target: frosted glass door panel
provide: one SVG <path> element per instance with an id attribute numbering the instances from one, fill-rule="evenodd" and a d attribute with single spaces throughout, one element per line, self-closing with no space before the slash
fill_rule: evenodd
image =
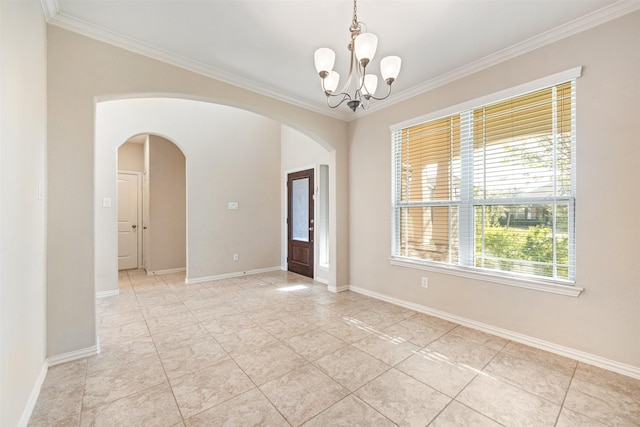
<path id="1" fill-rule="evenodd" d="M 314 169 L 300 171 L 287 174 L 287 270 L 310 278 L 314 278 L 314 198 L 313 194 L 314 184 Z"/>
<path id="2" fill-rule="evenodd" d="M 308 242 L 309 240 L 309 178 L 304 178 L 293 181 L 292 196 L 292 236 L 293 240 Z"/>

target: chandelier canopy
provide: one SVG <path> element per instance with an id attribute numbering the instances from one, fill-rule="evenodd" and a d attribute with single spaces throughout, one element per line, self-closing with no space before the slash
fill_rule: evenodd
<path id="1" fill-rule="evenodd" d="M 380 69 L 382 78 L 388 87 L 386 95 L 379 97 L 374 96 L 378 85 L 378 77 L 374 74 L 366 74 L 367 68 L 376 53 L 378 39 L 374 34 L 366 32 L 366 25 L 357 19 L 357 0 L 353 0 L 353 16 L 351 25 L 349 29 L 351 37 L 348 47 L 350 54 L 350 64 L 348 77 L 342 89 L 336 93 L 340 76 L 333 69 L 335 61 L 335 52 L 328 48 L 320 48 L 316 50 L 314 55 L 315 65 L 321 79 L 322 88 L 327 98 L 327 103 L 330 108 L 336 108 L 346 101 L 348 106 L 355 112 L 359 107 L 367 110 L 371 99 L 380 100 L 386 99 L 391 94 L 391 86 L 398 76 L 401 65 L 401 58 L 397 56 L 386 56 L 380 62 Z M 355 92 L 349 93 L 355 77 Z"/>

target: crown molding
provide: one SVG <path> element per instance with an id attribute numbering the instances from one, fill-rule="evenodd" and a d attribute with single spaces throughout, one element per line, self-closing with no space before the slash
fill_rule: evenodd
<path id="1" fill-rule="evenodd" d="M 589 29 L 597 26 L 640 9 L 640 0 L 621 0 L 550 30 L 513 45 L 429 80 L 423 83 L 395 94 L 383 104 L 376 104 L 358 117 L 384 109 L 401 102 L 491 67 L 500 63 Z"/>
<path id="2" fill-rule="evenodd" d="M 59 8 L 56 0 L 41 0 L 41 4 L 46 21 L 48 22 L 59 13 Z"/>
<path id="3" fill-rule="evenodd" d="M 239 76 L 171 52 L 134 39 L 68 15 L 59 11 L 56 0 L 41 0 L 41 2 L 47 23 L 120 48 L 154 59 L 221 81 L 228 84 L 321 114 L 345 121 L 348 116 L 347 112 L 336 110 L 327 111 L 322 107 L 302 100 L 292 95 L 277 91 L 265 86 Z"/>
<path id="4" fill-rule="evenodd" d="M 303 100 L 290 94 L 285 93 L 225 71 L 153 46 L 70 16 L 60 12 L 56 0 L 41 0 L 44 15 L 48 23 L 115 46 L 209 77 L 240 88 L 244 89 L 333 118 L 349 122 L 375 112 L 380 111 L 419 95 L 523 54 L 599 25 L 640 9 L 640 0 L 621 0 L 584 16 L 484 57 L 398 93 L 381 104 L 374 104 L 366 111 L 355 114 L 346 110 L 328 109 Z"/>

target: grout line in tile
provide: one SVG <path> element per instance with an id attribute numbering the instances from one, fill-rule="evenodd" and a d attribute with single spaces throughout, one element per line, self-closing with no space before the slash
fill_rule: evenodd
<path id="1" fill-rule="evenodd" d="M 434 421 L 453 403 L 451 402 L 458 402 L 454 399 L 456 398 L 452 398 L 435 416 L 431 419 L 427 425 L 427 427 L 432 426 Z"/>
<path id="2" fill-rule="evenodd" d="M 471 384 L 479 375 L 484 374 L 484 370 L 502 351 L 506 345 L 506 343 L 501 349 L 497 351 L 494 355 L 481 369 L 477 370 L 475 375 L 473 377 L 452 399 L 447 406 L 452 402 L 455 401 L 484 416 L 499 424 L 504 425 L 498 421 L 494 419 L 490 416 L 468 406 L 463 403 L 458 401 L 457 399 L 460 394 L 471 385 Z M 500 379 L 495 378 L 499 381 Z M 457 327 L 452 329 L 456 329 Z"/>
<path id="3" fill-rule="evenodd" d="M 569 384 L 566 389 L 562 404 L 559 404 L 551 400 L 537 394 L 520 386 L 510 382 L 483 372 L 484 370 L 492 360 L 499 355 L 503 350 L 501 350 L 495 355 L 489 363 L 487 363 L 479 373 L 489 376 L 505 384 L 509 385 L 525 392 L 531 395 L 543 400 L 556 406 L 560 406 L 560 410 L 561 409 L 567 394 L 575 373 L 577 366 L 575 367 L 572 375 Z M 540 366 L 541 366 L 560 374 L 562 374 L 562 372 L 557 371 L 544 365 L 540 365 L 535 362 L 530 362 Z M 513 357 L 518 357 L 517 355 Z"/>
<path id="4" fill-rule="evenodd" d="M 83 408 L 84 396 L 86 388 L 86 384 L 88 369 L 88 359 L 86 359 L 84 364 L 84 368 L 83 383 L 81 396 L 80 401 L 79 410 L 78 423 L 78 427 L 82 426 L 81 425 L 83 414 Z"/>
<path id="5" fill-rule="evenodd" d="M 269 398 L 252 379 L 245 373 L 249 378 L 256 386 L 256 388 L 269 403 L 282 417 L 291 427 L 293 425 L 292 424 L 287 418 Z M 290 371 L 282 375 L 287 375 Z M 307 365 L 303 365 L 301 366 L 305 366 Z M 240 369 L 242 369 L 241 366 Z"/>
<path id="6" fill-rule="evenodd" d="M 560 410 L 559 410 L 554 423 L 554 426 L 556 426 L 559 420 L 561 414 L 564 408 L 564 405 L 575 376 L 577 369 L 578 363 L 574 366 L 570 381 L 569 382 L 565 391 L 562 402 L 560 405 Z"/>

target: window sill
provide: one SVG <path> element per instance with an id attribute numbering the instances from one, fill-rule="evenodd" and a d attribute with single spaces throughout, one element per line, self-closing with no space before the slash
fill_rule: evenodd
<path id="1" fill-rule="evenodd" d="M 568 285 L 563 283 L 538 280 L 530 280 L 511 277 L 507 277 L 500 275 L 452 266 L 442 266 L 405 259 L 397 258 L 389 258 L 390 265 L 429 271 L 477 280 L 545 292 L 574 297 L 578 297 L 584 289 L 573 285 Z"/>

